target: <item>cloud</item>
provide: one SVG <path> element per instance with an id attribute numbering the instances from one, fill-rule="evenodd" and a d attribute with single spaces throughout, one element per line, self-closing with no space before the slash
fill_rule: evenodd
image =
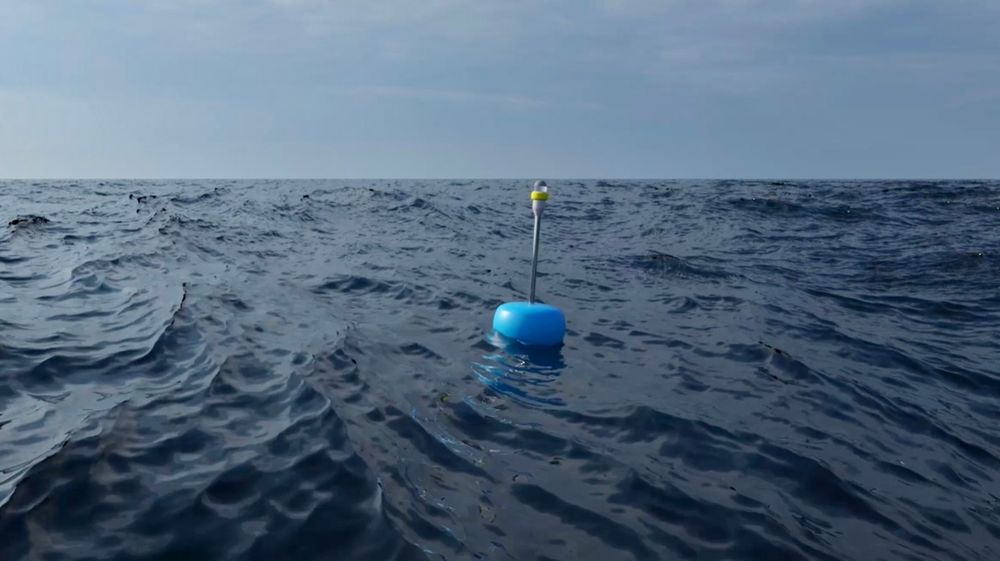
<path id="1" fill-rule="evenodd" d="M 402 98 L 443 102 L 480 103 L 496 104 L 517 107 L 538 107 L 547 103 L 536 98 L 515 94 L 476 92 L 474 91 L 413 87 L 387 86 L 359 86 L 355 87 L 335 89 L 336 94 L 365 97 Z"/>

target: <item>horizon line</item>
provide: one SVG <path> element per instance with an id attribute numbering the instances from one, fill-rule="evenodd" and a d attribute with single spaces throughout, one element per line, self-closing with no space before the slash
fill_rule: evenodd
<path id="1" fill-rule="evenodd" d="M 715 177 L 563 177 L 537 176 L 511 177 L 353 177 L 228 177 L 220 176 L 186 177 L 88 177 L 12 177 L 0 178 L 0 181 L 449 181 L 531 181 L 535 180 L 556 181 L 788 181 L 1000 181 L 1000 177 L 894 177 L 890 176 L 876 177 L 783 177 L 779 176 Z"/>

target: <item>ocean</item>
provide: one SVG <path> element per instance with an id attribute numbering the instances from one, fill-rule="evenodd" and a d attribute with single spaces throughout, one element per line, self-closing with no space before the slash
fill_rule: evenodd
<path id="1" fill-rule="evenodd" d="M 530 180 L 205 181 L 2 181 L 0 185 L 0 549 L 1 560 L 629 560 L 997 560 L 1000 551 L 1000 181 L 549 181 L 552 197 L 543 220 L 538 295 L 568 317 L 564 347 L 534 350 L 507 343 L 489 331 L 495 306 L 527 297 L 531 241 Z"/>

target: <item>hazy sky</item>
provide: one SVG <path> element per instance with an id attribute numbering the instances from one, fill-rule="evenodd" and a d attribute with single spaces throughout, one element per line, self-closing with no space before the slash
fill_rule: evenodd
<path id="1" fill-rule="evenodd" d="M 0 0 L 0 177 L 1000 177 L 1000 0 Z"/>

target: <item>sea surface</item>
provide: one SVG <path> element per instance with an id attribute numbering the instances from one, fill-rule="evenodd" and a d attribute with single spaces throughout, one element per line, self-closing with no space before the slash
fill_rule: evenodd
<path id="1" fill-rule="evenodd" d="M 555 181 L 543 224 L 539 296 L 564 310 L 570 327 L 564 347 L 543 352 L 512 345 L 489 332 L 495 306 L 526 297 L 532 224 L 528 181 L 239 181 L 0 181 L 0 560 L 651 560 L 1000 560 L 1000 182 Z"/>

